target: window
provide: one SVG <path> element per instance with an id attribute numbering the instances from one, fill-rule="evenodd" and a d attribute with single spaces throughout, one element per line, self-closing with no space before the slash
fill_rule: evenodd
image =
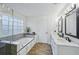
<path id="1" fill-rule="evenodd" d="M 9 18 L 9 34 L 12 35 L 12 28 L 13 30 L 12 26 L 13 27 L 12 23 L 13 25 L 13 19 L 10 15 Z"/>
<path id="2" fill-rule="evenodd" d="M 9 23 L 8 16 L 2 16 L 2 30 L 4 35 L 7 34 L 9 34 L 9 29 L 8 26 L 9 28 Z"/>
<path id="3" fill-rule="evenodd" d="M 14 35 L 15 34 L 22 33 L 23 31 L 23 20 L 21 20 L 15 17 L 13 20 L 12 16 L 7 16 L 3 15 L 2 18 L 2 29 L 3 35 L 12 35 L 12 30 Z"/>
<path id="4" fill-rule="evenodd" d="M 21 20 L 18 18 L 14 18 L 14 28 L 13 26 L 14 30 L 14 34 L 21 33 L 23 32 L 23 27 L 22 29 L 23 25 L 23 20 Z"/>
<path id="5" fill-rule="evenodd" d="M 2 33 L 1 28 L 1 15 L 0 17 L 0 38 Z"/>
<path id="6" fill-rule="evenodd" d="M 0 16 L 0 21 L 1 19 L 1 14 Z"/>
<path id="7" fill-rule="evenodd" d="M 1 24 L 1 15 L 0 17 L 0 26 Z"/>
<path id="8" fill-rule="evenodd" d="M 17 20 L 18 19 L 14 18 L 13 23 L 13 33 L 16 34 L 17 34 Z"/>

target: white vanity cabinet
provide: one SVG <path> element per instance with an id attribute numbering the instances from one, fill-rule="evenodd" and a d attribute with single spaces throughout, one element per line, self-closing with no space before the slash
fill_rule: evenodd
<path id="1" fill-rule="evenodd" d="M 54 38 L 51 38 L 51 42 L 52 52 L 55 56 L 57 53 L 57 46 L 54 40 L 52 39 Z"/>
<path id="2" fill-rule="evenodd" d="M 79 45 L 73 42 L 69 42 L 67 41 L 63 38 L 61 38 L 56 35 L 52 35 L 51 40 L 51 44 L 53 55 L 79 55 Z"/>

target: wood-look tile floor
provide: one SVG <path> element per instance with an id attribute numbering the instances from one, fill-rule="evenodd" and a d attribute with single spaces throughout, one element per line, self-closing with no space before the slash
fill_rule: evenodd
<path id="1" fill-rule="evenodd" d="M 36 43 L 32 49 L 28 52 L 28 55 L 52 55 L 52 50 L 50 45 L 46 43 Z"/>

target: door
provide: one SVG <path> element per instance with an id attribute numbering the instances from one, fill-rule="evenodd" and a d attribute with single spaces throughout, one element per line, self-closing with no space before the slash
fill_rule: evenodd
<path id="1" fill-rule="evenodd" d="M 33 17 L 28 17 L 27 22 L 26 20 L 27 24 L 25 24 L 31 28 L 31 32 L 36 32 L 36 33 L 38 37 L 37 42 L 41 42 L 48 43 L 49 39 L 49 33 L 48 32 L 51 26 L 49 26 L 49 20 L 48 22 L 49 18 L 48 16 L 46 17 L 47 16 L 42 16 L 38 17 L 40 16 L 37 16 Z"/>
<path id="2" fill-rule="evenodd" d="M 42 18 L 44 19 L 40 20 L 38 27 L 39 26 L 38 32 L 39 36 L 39 40 L 40 42 L 49 43 L 50 39 L 49 40 L 50 35 L 49 37 L 49 32 L 50 26 L 49 25 L 48 18 Z"/>

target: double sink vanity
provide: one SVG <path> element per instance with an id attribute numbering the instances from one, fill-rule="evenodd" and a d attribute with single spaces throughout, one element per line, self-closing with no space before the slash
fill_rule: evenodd
<path id="1" fill-rule="evenodd" d="M 65 38 L 59 37 L 56 33 L 52 33 L 54 34 L 51 34 L 51 41 L 52 51 L 54 55 L 79 55 L 79 44 L 77 44 L 73 42 L 68 42 Z"/>
<path id="2" fill-rule="evenodd" d="M 69 12 L 65 13 L 64 12 L 63 10 L 64 15 L 63 13 L 58 20 L 58 25 L 57 23 L 58 27 L 57 25 L 58 29 L 55 29 L 54 33 L 51 34 L 51 44 L 54 56 L 55 55 L 79 55 L 79 6 L 78 8 L 77 4 L 73 4 L 73 8 L 71 5 L 64 11 L 68 11 Z M 69 8 L 69 11 L 68 10 Z"/>

